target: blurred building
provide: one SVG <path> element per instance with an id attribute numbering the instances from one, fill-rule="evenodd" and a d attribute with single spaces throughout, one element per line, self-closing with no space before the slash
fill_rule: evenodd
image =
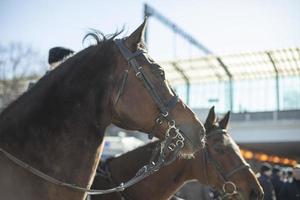
<path id="1" fill-rule="evenodd" d="M 237 143 L 238 143 L 249 160 L 254 159 L 279 164 L 294 165 L 296 160 L 300 161 L 300 48 L 289 48 L 264 51 L 243 53 L 232 55 L 212 55 L 184 60 L 175 60 L 160 63 L 166 70 L 167 78 L 182 98 L 189 104 L 202 120 L 205 120 L 209 107 L 214 105 L 218 113 L 224 113 L 229 110 L 232 112 L 230 124 L 230 132 Z"/>

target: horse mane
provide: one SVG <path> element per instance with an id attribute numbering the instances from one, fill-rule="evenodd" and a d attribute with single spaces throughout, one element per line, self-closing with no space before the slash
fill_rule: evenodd
<path id="1" fill-rule="evenodd" d="M 123 28 L 120 30 L 115 31 L 115 33 L 111 34 L 105 34 L 102 32 L 96 29 L 90 29 L 90 32 L 89 32 L 83 37 L 82 42 L 83 43 L 85 42 L 87 38 L 91 37 L 92 38 L 96 41 L 96 45 L 98 45 L 98 46 L 105 42 L 112 41 L 124 31 L 124 28 Z"/>
<path id="2" fill-rule="evenodd" d="M 97 41 L 97 45 L 91 45 L 71 57 L 61 64 L 56 68 L 42 77 L 32 88 L 25 92 L 3 110 L 0 114 L 0 143 L 7 144 L 17 141 L 17 143 L 26 143 L 27 133 L 37 131 L 40 132 L 47 132 L 47 130 L 54 133 L 63 126 L 62 122 L 67 117 L 71 118 L 70 114 L 74 111 L 74 106 L 79 105 L 83 102 L 86 97 L 87 93 L 90 88 L 97 87 L 97 94 L 95 94 L 95 100 L 101 100 L 107 90 L 108 81 L 110 81 L 111 75 L 115 67 L 115 63 L 116 59 L 114 57 L 116 49 L 113 44 L 114 38 L 118 36 L 122 31 L 106 36 L 99 31 L 95 30 L 87 34 L 84 38 L 91 36 Z M 35 127 L 34 131 L 31 130 Z"/>

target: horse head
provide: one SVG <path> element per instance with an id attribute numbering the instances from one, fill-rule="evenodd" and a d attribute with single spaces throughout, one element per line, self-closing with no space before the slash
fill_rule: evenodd
<path id="1" fill-rule="evenodd" d="M 117 68 L 115 72 L 115 85 L 113 88 L 111 102 L 113 113 L 113 123 L 123 128 L 137 130 L 151 134 L 163 140 L 168 134 L 175 138 L 179 136 L 182 140 L 175 145 L 183 145 L 182 154 L 192 154 L 202 147 L 201 142 L 204 136 L 205 129 L 198 119 L 188 106 L 183 103 L 181 99 L 177 96 L 168 83 L 165 77 L 164 69 L 158 64 L 148 55 L 143 38 L 146 27 L 146 20 L 130 35 L 124 39 L 115 40 L 116 48 L 116 52 L 118 52 L 117 63 Z"/>
<path id="2" fill-rule="evenodd" d="M 237 145 L 232 138 L 227 129 L 230 116 L 230 112 L 227 113 L 222 119 L 218 121 L 213 106 L 209 112 L 208 116 L 205 123 L 205 127 L 207 131 L 206 138 L 206 144 L 201 156 L 197 153 L 198 172 L 195 165 L 195 171 L 200 182 L 211 186 L 218 191 L 222 198 L 223 199 L 244 199 L 246 200 L 263 199 L 263 191 L 255 175 L 248 164 L 243 158 Z M 203 167 L 202 172 L 199 171 L 199 162 Z"/>

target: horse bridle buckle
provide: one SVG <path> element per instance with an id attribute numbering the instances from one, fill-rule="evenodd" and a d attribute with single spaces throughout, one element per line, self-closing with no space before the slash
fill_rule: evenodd
<path id="1" fill-rule="evenodd" d="M 181 134 L 179 129 L 175 126 L 175 122 L 173 119 L 173 121 L 169 123 L 169 128 L 166 135 L 172 137 L 172 139 L 176 140 L 174 144 L 173 142 L 167 147 L 172 151 L 174 151 L 176 147 L 176 146 L 182 148 L 184 147 L 184 143 L 185 139 L 182 134 Z M 173 136 L 170 135 L 170 133 L 172 129 L 175 131 L 175 135 Z"/>
<path id="2" fill-rule="evenodd" d="M 227 181 L 223 184 L 222 188 L 223 192 L 227 195 L 231 196 L 237 193 L 237 189 L 236 185 L 232 182 L 231 181 Z"/>
<path id="3" fill-rule="evenodd" d="M 176 147 L 176 144 L 172 143 L 168 146 L 168 148 L 170 151 L 174 151 Z"/>
<path id="4" fill-rule="evenodd" d="M 169 114 L 167 111 L 166 113 L 162 113 L 162 116 L 166 118 Z M 174 123 L 174 120 L 173 121 Z"/>
<path id="5" fill-rule="evenodd" d="M 155 120 L 156 122 L 156 124 L 161 125 L 163 122 L 163 120 L 159 117 Z"/>

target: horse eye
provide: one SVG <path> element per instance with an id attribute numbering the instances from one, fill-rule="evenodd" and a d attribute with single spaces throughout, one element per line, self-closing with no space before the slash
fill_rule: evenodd
<path id="1" fill-rule="evenodd" d="M 218 144 L 220 145 L 215 145 L 214 149 L 217 153 L 221 153 L 221 154 L 225 153 L 225 151 L 222 145 Z"/>
<path id="2" fill-rule="evenodd" d="M 165 72 L 163 71 L 161 71 L 160 74 L 163 79 L 165 79 Z"/>
<path id="3" fill-rule="evenodd" d="M 154 62 L 154 60 L 150 57 L 148 56 L 149 61 Z"/>

